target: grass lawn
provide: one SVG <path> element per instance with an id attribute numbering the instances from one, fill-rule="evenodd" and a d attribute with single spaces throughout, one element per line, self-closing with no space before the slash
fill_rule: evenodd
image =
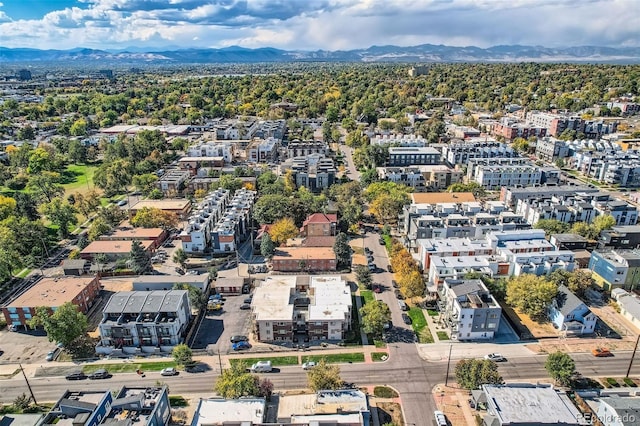
<path id="1" fill-rule="evenodd" d="M 386 348 L 387 346 L 387 345 L 384 340 L 372 339 L 376 348 Z"/>
<path id="2" fill-rule="evenodd" d="M 135 372 L 139 369 L 143 371 L 160 371 L 165 368 L 172 367 L 176 367 L 177 365 L 175 361 L 160 361 L 158 362 L 120 363 L 108 364 L 99 364 L 85 365 L 82 370 L 85 373 L 91 373 L 100 369 L 105 369 L 110 373 L 114 374 L 117 373 L 124 373 Z"/>
<path id="3" fill-rule="evenodd" d="M 362 298 L 363 305 L 375 301 L 375 297 L 372 291 L 368 290 L 362 290 L 361 289 L 360 294 Z"/>
<path id="4" fill-rule="evenodd" d="M 324 358 L 327 363 L 343 363 L 364 362 L 364 353 L 356 352 L 358 353 L 353 353 L 331 354 L 323 355 L 303 356 L 303 362 L 309 361 L 313 361 L 318 362 Z"/>
<path id="5" fill-rule="evenodd" d="M 380 362 L 385 360 L 388 359 L 388 354 L 385 352 L 372 352 L 371 355 L 373 361 L 376 362 Z"/>
<path id="6" fill-rule="evenodd" d="M 447 333 L 443 331 L 437 331 L 437 335 L 439 340 L 450 340 L 450 339 Z"/>
<path id="7" fill-rule="evenodd" d="M 20 278 L 25 278 L 32 270 L 27 268 L 25 268 L 16 276 Z"/>
<path id="8" fill-rule="evenodd" d="M 230 364 L 237 364 L 243 361 L 247 366 L 247 368 L 259 361 L 271 361 L 273 366 L 277 366 L 298 365 L 298 356 L 285 356 L 283 357 L 275 357 L 253 358 L 244 358 L 230 359 Z"/>
<path id="9" fill-rule="evenodd" d="M 423 312 L 421 308 L 417 307 L 411 307 L 408 314 L 412 320 L 412 327 L 419 339 L 420 343 L 432 343 L 433 339 L 427 325 L 426 319 Z"/>
<path id="10" fill-rule="evenodd" d="M 427 311 L 429 316 L 437 316 L 439 315 L 439 311 L 431 309 L 428 309 Z"/>
<path id="11" fill-rule="evenodd" d="M 185 407 L 189 405 L 188 401 L 183 397 L 179 395 L 169 395 L 169 400 L 171 407 Z"/>
<path id="12" fill-rule="evenodd" d="M 392 237 L 389 235 L 382 235 L 382 238 L 385 242 L 386 249 L 389 254 L 391 251 L 392 241 Z"/>
<path id="13" fill-rule="evenodd" d="M 69 165 L 62 175 L 63 181 L 62 187 L 63 186 L 67 195 L 76 192 L 84 193 L 89 192 L 90 188 L 94 187 L 93 177 L 94 173 L 98 166 L 96 165 L 79 165 L 75 164 L 73 165 Z"/>

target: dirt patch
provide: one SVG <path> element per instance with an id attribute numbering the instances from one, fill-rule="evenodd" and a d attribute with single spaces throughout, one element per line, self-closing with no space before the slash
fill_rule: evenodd
<path id="1" fill-rule="evenodd" d="M 108 278 L 104 278 L 100 280 L 102 286 L 105 291 L 110 292 L 131 291 L 133 288 L 133 282 L 128 279 Z"/>
<path id="2" fill-rule="evenodd" d="M 528 315 L 520 313 L 503 303 L 501 305 L 504 312 L 509 318 L 513 324 L 517 327 L 522 339 L 559 337 L 558 331 L 553 326 L 551 322 L 547 322 L 539 323 L 535 321 Z"/>
<path id="3" fill-rule="evenodd" d="M 404 426 L 404 420 L 400 404 L 393 402 L 377 402 L 376 407 L 379 421 L 381 425 L 389 423 L 399 426 Z"/>
<path id="4" fill-rule="evenodd" d="M 593 338 L 585 338 L 575 337 L 573 338 L 545 340 L 535 344 L 525 345 L 529 350 L 540 353 L 552 353 L 558 351 L 570 353 L 590 353 L 594 348 L 601 347 L 605 347 L 615 354 L 616 351 L 629 351 L 633 350 L 635 344 L 635 340 L 627 339 L 628 340 Z"/>

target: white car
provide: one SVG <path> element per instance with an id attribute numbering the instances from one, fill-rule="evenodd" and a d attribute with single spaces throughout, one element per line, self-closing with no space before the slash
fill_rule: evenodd
<path id="1" fill-rule="evenodd" d="M 176 369 L 172 367 L 168 367 L 168 368 L 163 369 L 160 374 L 163 376 L 173 376 L 178 375 L 178 371 Z"/>
<path id="2" fill-rule="evenodd" d="M 496 362 L 501 362 L 506 361 L 506 358 L 500 354 L 498 353 L 492 353 L 485 355 L 484 359 L 489 360 Z"/>
<path id="3" fill-rule="evenodd" d="M 441 411 L 434 411 L 434 415 L 437 426 L 448 426 L 448 424 L 445 416 L 443 412 Z"/>
<path id="4" fill-rule="evenodd" d="M 313 361 L 308 361 L 302 364 L 302 366 L 303 370 L 309 370 L 313 368 L 317 365 L 317 363 Z"/>

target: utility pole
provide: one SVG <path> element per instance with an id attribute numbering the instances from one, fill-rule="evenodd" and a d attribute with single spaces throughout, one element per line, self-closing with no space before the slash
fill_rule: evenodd
<path id="1" fill-rule="evenodd" d="M 23 375 L 27 386 L 30 393 L 31 398 L 36 406 L 38 404 L 27 377 L 24 371 L 23 367 L 21 363 L 19 363 L 19 366 L 21 371 Z"/>
<path id="2" fill-rule="evenodd" d="M 625 378 L 628 378 L 632 367 L 633 362 L 639 342 L 640 342 L 640 334 L 639 334 L 636 340 L 634 348 L 629 364 L 626 374 Z"/>
<path id="3" fill-rule="evenodd" d="M 219 349 L 217 351 L 219 363 L 220 370 L 220 374 L 222 374 L 223 369 L 222 364 L 221 357 Z"/>
<path id="4" fill-rule="evenodd" d="M 450 347 L 448 357 L 446 373 L 444 386 L 445 385 L 446 387 L 448 384 L 448 379 L 450 368 L 451 359 L 452 347 L 454 345 L 450 344 Z"/>

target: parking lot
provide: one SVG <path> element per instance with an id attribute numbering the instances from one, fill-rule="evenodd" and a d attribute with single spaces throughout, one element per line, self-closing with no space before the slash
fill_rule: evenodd
<path id="1" fill-rule="evenodd" d="M 193 349 L 204 349 L 211 353 L 215 353 L 218 351 L 223 354 L 232 353 L 230 339 L 232 335 L 242 335 L 249 336 L 250 324 L 250 310 L 241 310 L 240 307 L 248 296 L 245 294 L 236 296 L 226 296 L 224 303 L 221 311 L 210 312 L 203 318 L 192 346 Z"/>
<path id="2" fill-rule="evenodd" d="M 34 330 L 26 332 L 23 331 L 11 332 L 5 329 L 0 332 L 0 362 L 5 363 L 37 363 L 39 362 L 46 363 L 46 356 L 48 352 L 56 349 L 55 343 L 49 342 L 44 330 Z"/>

